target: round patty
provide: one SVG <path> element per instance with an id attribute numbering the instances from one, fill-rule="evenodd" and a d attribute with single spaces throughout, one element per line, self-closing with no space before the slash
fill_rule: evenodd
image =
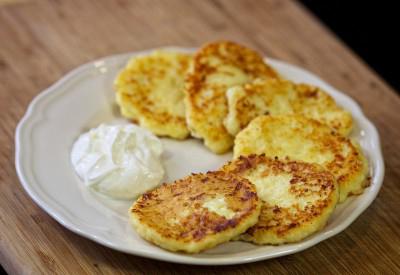
<path id="1" fill-rule="evenodd" d="M 333 175 L 318 165 L 295 161 L 272 159 L 262 155 L 251 155 L 246 157 L 242 156 L 223 167 L 223 171 L 236 174 L 245 178 L 255 184 L 258 195 L 263 202 L 258 223 L 246 231 L 239 239 L 260 244 L 279 244 L 299 241 L 323 228 L 335 208 L 339 197 L 338 186 Z"/>
<path id="2" fill-rule="evenodd" d="M 166 136 L 178 139 L 184 139 L 189 135 L 189 131 L 186 125 L 185 112 L 183 98 L 184 77 L 189 66 L 191 59 L 191 55 L 170 51 L 155 51 L 148 55 L 133 57 L 124 69 L 120 72 L 115 81 L 116 95 L 116 100 L 120 107 L 122 115 L 136 122 L 159 136 Z"/>
<path id="3" fill-rule="evenodd" d="M 231 149 L 233 142 L 233 138 L 224 127 L 223 122 L 228 112 L 226 92 L 229 87 L 242 84 L 247 83 L 257 78 L 272 78 L 277 77 L 277 74 L 272 68 L 266 64 L 261 56 L 256 52 L 250 49 L 232 42 L 224 41 L 218 41 L 204 46 L 197 51 L 194 56 L 192 65 L 185 82 L 185 102 L 187 122 L 192 135 L 198 138 L 202 138 L 206 146 L 212 151 L 216 153 L 224 153 Z"/>
<path id="4" fill-rule="evenodd" d="M 173 251 L 182 251 L 190 253 L 196 253 L 205 249 L 213 247 L 221 243 L 228 241 L 244 232 L 257 222 L 261 205 L 256 192 L 255 186 L 245 179 L 233 174 L 217 171 L 204 174 L 194 174 L 170 184 L 164 184 L 150 192 L 143 194 L 133 205 L 130 210 L 131 221 L 138 234 L 143 238 L 163 248 Z"/>
<path id="5" fill-rule="evenodd" d="M 240 155 L 261 154 L 265 152 L 266 156 L 283 158 L 288 157 L 293 160 L 297 160 L 312 163 L 316 163 L 321 165 L 335 176 L 340 188 L 340 202 L 344 201 L 349 195 L 362 193 L 368 182 L 368 164 L 367 160 L 363 154 L 358 143 L 335 132 L 329 127 L 315 120 L 306 118 L 299 115 L 289 115 L 287 116 L 261 116 L 255 119 L 243 130 L 236 136 L 234 150 L 234 157 L 239 157 Z"/>
<path id="6" fill-rule="evenodd" d="M 224 122 L 224 124 L 229 133 L 234 136 L 244 128 L 256 117 L 264 114 L 275 115 L 282 115 L 299 114 L 317 120 L 322 123 L 327 125 L 340 134 L 347 136 L 352 129 L 352 118 L 350 113 L 337 105 L 332 97 L 321 89 L 317 87 L 305 84 L 297 84 L 287 80 L 277 79 L 259 79 L 253 82 L 229 88 L 227 92 L 228 106 L 228 114 Z"/>

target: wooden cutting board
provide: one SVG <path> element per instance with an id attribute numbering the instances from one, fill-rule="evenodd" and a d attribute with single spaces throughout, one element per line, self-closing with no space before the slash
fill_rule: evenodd
<path id="1" fill-rule="evenodd" d="M 306 10 L 296 2 L 281 0 L 259 1 L 255 0 L 185 1 L 130 1 L 126 0 L 112 1 L 43 0 L 39 1 L 6 1 L 0 8 L 0 231 L 0 261 L 4 268 L 11 273 L 58 274 L 157 274 L 164 273 L 219 274 L 223 272 L 235 274 L 290 273 L 400 273 L 400 99 L 386 83 Z M 111 250 L 70 232 L 51 218 L 32 201 L 23 190 L 17 178 L 14 166 L 14 133 L 16 125 L 34 96 L 53 83 L 67 72 L 80 64 L 108 55 L 168 45 L 174 45 L 195 47 L 215 39 L 231 39 L 253 47 L 268 56 L 284 60 L 312 71 L 340 90 L 347 93 L 359 102 L 367 116 L 377 125 L 381 135 L 386 165 L 386 175 L 383 187 L 376 201 L 344 232 L 303 252 L 281 258 L 244 265 L 221 267 L 203 267 L 172 264 L 136 257 Z"/>

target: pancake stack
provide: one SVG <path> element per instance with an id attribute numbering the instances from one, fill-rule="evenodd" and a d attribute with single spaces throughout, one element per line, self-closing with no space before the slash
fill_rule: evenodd
<path id="1" fill-rule="evenodd" d="M 361 194 L 368 185 L 368 163 L 358 143 L 349 137 L 353 127 L 351 114 L 338 105 L 331 96 L 320 88 L 307 84 L 300 84 L 284 79 L 255 50 L 227 41 L 219 41 L 207 44 L 191 55 L 168 51 L 157 51 L 145 56 L 134 57 L 118 76 L 115 83 L 117 100 L 123 116 L 158 135 L 178 139 L 184 139 L 190 136 L 203 140 L 206 147 L 219 155 L 233 149 L 234 159 L 216 171 L 200 174 L 194 174 L 172 183 L 165 184 L 140 196 L 130 209 L 130 219 L 133 226 L 141 237 L 165 249 L 190 253 L 196 253 L 230 240 L 239 240 L 262 245 L 277 245 L 300 241 L 320 230 L 325 226 L 338 203 L 343 202 L 350 196 Z"/>

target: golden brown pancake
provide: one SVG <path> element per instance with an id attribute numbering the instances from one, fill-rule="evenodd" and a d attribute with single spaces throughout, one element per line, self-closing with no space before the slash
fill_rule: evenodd
<path id="1" fill-rule="evenodd" d="M 159 246 L 172 251 L 182 251 L 190 253 L 196 253 L 205 249 L 213 247 L 221 243 L 228 241 L 244 232 L 257 222 L 261 205 L 256 192 L 255 186 L 245 179 L 232 174 L 217 171 L 204 174 L 194 174 L 170 184 L 164 184 L 153 190 L 142 195 L 133 205 L 130 210 L 131 221 L 138 234 L 143 238 Z"/>
<path id="2" fill-rule="evenodd" d="M 343 135 L 347 136 L 350 132 L 352 128 L 352 119 L 351 114 L 340 107 L 336 104 L 332 97 L 318 87 L 305 84 L 296 84 L 288 80 L 276 79 L 259 79 L 253 82 L 229 88 L 227 92 L 228 106 L 228 114 L 225 119 L 224 124 L 229 133 L 234 136 L 241 130 L 247 126 L 249 122 L 258 116 L 266 114 L 273 115 L 284 115 L 297 114 L 314 119 L 329 126 L 334 130 Z"/>
<path id="3" fill-rule="evenodd" d="M 295 161 L 272 159 L 262 155 L 251 155 L 246 157 L 242 156 L 223 167 L 223 171 L 241 176 L 255 184 L 258 195 L 263 203 L 258 223 L 246 231 L 239 239 L 260 244 L 279 244 L 299 241 L 323 228 L 335 208 L 339 197 L 338 186 L 333 175 L 319 165 Z"/>
<path id="4" fill-rule="evenodd" d="M 262 57 L 256 52 L 250 49 L 232 42 L 220 41 L 205 45 L 197 51 L 194 57 L 192 66 L 186 79 L 185 90 L 185 99 L 186 115 L 188 126 L 192 135 L 203 139 L 206 146 L 212 151 L 216 153 L 223 153 L 228 151 L 233 145 L 233 137 L 228 133 L 223 124 L 223 121 L 228 111 L 227 107 L 226 92 L 229 87 L 246 83 L 258 78 L 273 78 L 277 77 L 277 73 L 269 66 L 264 61 Z"/>
<path id="5" fill-rule="evenodd" d="M 338 185 L 333 175 L 318 165 L 303 162 L 273 159 L 269 158 L 264 155 L 252 155 L 245 157 L 241 156 L 223 167 L 223 171 L 236 174 L 249 180 L 256 186 L 258 195 L 263 203 L 260 216 L 257 223 L 246 231 L 239 239 L 260 244 L 279 244 L 299 241 L 323 228 L 334 210 L 339 197 Z"/>
<path id="6" fill-rule="evenodd" d="M 116 95 L 117 102 L 120 106 L 122 115 L 136 122 L 159 136 L 166 136 L 178 139 L 184 139 L 189 135 L 189 131 L 186 125 L 185 112 L 183 100 L 183 96 L 184 78 L 189 66 L 191 59 L 191 55 L 170 51 L 155 51 L 148 55 L 138 56 L 131 59 L 125 68 L 120 72 L 115 81 Z"/>
<path id="7" fill-rule="evenodd" d="M 340 135 L 327 126 L 315 120 L 306 118 L 299 115 L 291 115 L 287 116 L 260 116 L 255 119 L 243 130 L 236 136 L 234 150 L 234 157 L 244 156 L 252 154 L 264 154 L 270 157 L 288 158 L 294 160 L 320 164 L 334 175 L 340 187 L 340 202 L 344 201 L 348 196 L 362 193 L 367 184 L 368 168 L 368 163 L 359 146 L 358 143 Z"/>

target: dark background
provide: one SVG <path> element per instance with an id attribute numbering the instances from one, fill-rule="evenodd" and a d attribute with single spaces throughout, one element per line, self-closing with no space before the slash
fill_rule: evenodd
<path id="1" fill-rule="evenodd" d="M 299 1 L 310 10 L 346 44 L 379 74 L 399 93 L 400 89 L 399 64 L 400 13 L 396 4 L 399 1 L 361 1 L 305 0 Z"/>

